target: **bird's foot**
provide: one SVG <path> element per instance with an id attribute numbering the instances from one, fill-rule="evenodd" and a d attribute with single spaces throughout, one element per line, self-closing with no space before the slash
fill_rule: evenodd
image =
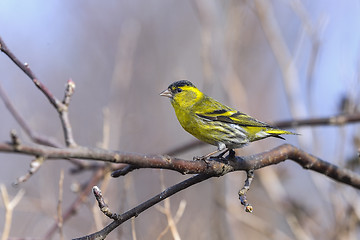
<path id="1" fill-rule="evenodd" d="M 230 160 L 234 159 L 235 155 L 235 151 L 232 149 L 230 149 L 229 152 L 228 156 L 226 157 Z"/>
<path id="2" fill-rule="evenodd" d="M 207 164 L 209 164 L 209 160 L 208 162 L 209 157 L 205 155 L 206 156 L 200 156 L 202 157 L 196 156 L 194 156 L 193 159 L 195 161 L 203 161 Z"/>
<path id="3" fill-rule="evenodd" d="M 235 152 L 231 149 L 228 149 L 218 155 L 213 158 L 215 158 L 219 161 L 227 161 L 227 159 L 223 157 L 228 151 L 230 151 L 229 154 L 229 155 L 233 153 L 231 152 Z"/>

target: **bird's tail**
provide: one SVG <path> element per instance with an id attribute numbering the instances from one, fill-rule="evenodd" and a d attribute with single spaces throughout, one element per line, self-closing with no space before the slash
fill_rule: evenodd
<path id="1" fill-rule="evenodd" d="M 279 135 L 285 134 L 292 135 L 298 135 L 300 134 L 296 133 L 280 129 L 270 129 L 265 132 L 269 134 L 273 137 L 276 137 L 282 139 L 283 139 L 285 140 L 286 139 Z"/>

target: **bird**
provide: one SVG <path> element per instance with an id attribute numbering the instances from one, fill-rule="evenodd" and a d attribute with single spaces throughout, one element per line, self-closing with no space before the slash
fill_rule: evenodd
<path id="1" fill-rule="evenodd" d="M 223 152 L 217 156 L 222 156 L 228 151 L 233 152 L 233 149 L 241 148 L 247 145 L 251 142 L 257 141 L 265 138 L 272 137 L 283 139 L 282 134 L 298 135 L 298 134 L 271 126 L 235 109 L 229 107 L 206 95 L 197 88 L 194 84 L 187 80 L 181 80 L 170 84 L 168 88 L 161 92 L 160 96 L 168 97 L 175 111 L 175 113 L 180 124 L 187 132 L 202 141 L 212 145 L 217 146 L 216 150 L 196 159 L 207 159 L 217 153 Z"/>

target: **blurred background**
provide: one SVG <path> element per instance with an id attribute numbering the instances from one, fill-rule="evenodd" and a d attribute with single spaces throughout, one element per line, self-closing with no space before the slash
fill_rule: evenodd
<path id="1" fill-rule="evenodd" d="M 46 1 L 0 0 L 0 35 L 17 57 L 28 65 L 56 97 L 62 100 L 67 79 L 71 78 L 77 86 L 70 105 L 70 117 L 76 142 L 80 145 L 133 152 L 162 154 L 192 142 L 194 138 L 182 129 L 168 100 L 158 95 L 171 83 L 181 79 L 188 79 L 207 94 L 226 104 L 265 122 L 273 123 L 284 120 L 326 117 L 356 112 L 359 103 L 360 29 L 360 1 L 355 1 L 261 0 L 247 1 L 233 0 L 217 1 L 211 0 L 155 1 L 135 0 L 83 1 Z M 110 234 L 108 239 L 359 239 L 360 202 L 359 192 L 351 187 L 337 183 L 319 174 L 307 171 L 291 161 L 257 171 L 247 199 L 254 207 L 253 214 L 245 213 L 236 193 L 243 185 L 246 173 L 237 172 L 196 185 L 171 197 L 165 206 L 161 203 L 122 225 Z M 6 188 L 11 201 L 19 192 L 25 194 L 13 211 L 10 234 L 10 239 L 62 239 L 56 227 L 60 172 L 64 171 L 62 212 L 70 210 L 82 189 L 94 176 L 94 170 L 71 174 L 72 164 L 65 160 L 46 161 L 28 181 L 16 187 L 11 186 L 17 178 L 27 173 L 32 157 L 0 153 L 0 181 L 3 195 Z M 237 151 L 238 155 L 249 155 L 265 151 L 284 143 L 291 143 L 327 161 L 358 171 L 358 124 L 338 126 L 306 127 L 291 130 L 298 132 L 301 136 L 286 136 L 287 140 L 271 139 L 262 140 Z M 2 53 L 0 59 L 0 84 L 17 110 L 32 130 L 64 144 L 64 138 L 58 114 L 26 75 Z M 175 172 L 163 170 L 142 169 L 113 180 L 108 172 L 94 183 L 100 187 L 111 210 L 121 213 L 139 204 L 172 185 L 189 177 Z M 91 193 L 64 224 L 62 233 L 65 240 L 99 231 L 110 222 L 99 210 Z M 1 101 L 0 106 L 1 119 L 0 142 L 9 141 L 11 129 L 15 129 L 24 143 L 31 141 Z M 177 156 L 188 160 L 212 151 L 216 147 L 203 145 L 189 151 L 180 152 Z M 0 231 L 4 232 L 5 220 L 4 198 L 0 202 Z M 170 214 L 177 225 L 171 231 L 167 230 Z"/>

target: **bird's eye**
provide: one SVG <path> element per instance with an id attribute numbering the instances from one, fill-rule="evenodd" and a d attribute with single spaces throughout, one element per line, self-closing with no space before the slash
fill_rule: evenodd
<path id="1" fill-rule="evenodd" d="M 181 88 L 177 88 L 176 91 L 177 93 L 182 92 L 182 89 Z"/>

